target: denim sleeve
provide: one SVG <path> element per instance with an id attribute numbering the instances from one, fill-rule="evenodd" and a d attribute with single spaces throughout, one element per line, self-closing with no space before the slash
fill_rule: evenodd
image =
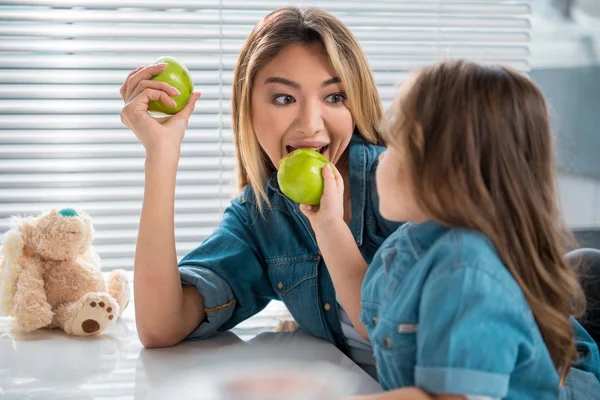
<path id="1" fill-rule="evenodd" d="M 219 331 L 224 331 L 230 329 L 263 309 L 276 296 L 268 279 L 262 256 L 252 231 L 247 207 L 238 200 L 234 200 L 224 213 L 221 223 L 205 241 L 179 261 L 179 269 L 182 284 L 194 285 L 204 298 L 204 309 L 208 318 L 202 322 L 186 339 L 204 339 Z"/>
<path id="2" fill-rule="evenodd" d="M 574 368 L 593 374 L 598 382 L 600 382 L 600 355 L 597 343 L 593 339 L 589 334 L 579 323 L 575 318 L 571 317 L 570 319 L 572 327 L 573 327 L 575 344 L 579 354 L 579 360 L 571 365 Z"/>
<path id="3" fill-rule="evenodd" d="M 516 364 L 519 348 L 529 348 L 533 352 L 534 343 L 530 325 L 526 322 L 529 317 L 521 299 L 517 296 L 516 291 L 507 289 L 506 285 L 487 272 L 470 267 L 457 267 L 432 277 L 424 286 L 420 307 L 420 317 L 417 335 L 417 361 L 415 371 L 415 384 L 426 391 L 436 394 L 457 394 L 503 398 L 508 394 L 510 376 Z"/>

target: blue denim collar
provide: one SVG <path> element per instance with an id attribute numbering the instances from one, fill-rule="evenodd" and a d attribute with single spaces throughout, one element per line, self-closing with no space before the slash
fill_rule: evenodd
<path id="1" fill-rule="evenodd" d="M 418 224 L 409 223 L 407 227 L 408 236 L 416 257 L 419 258 L 430 249 L 433 244 L 451 229 L 433 221 L 431 220 Z"/>
<path id="2" fill-rule="evenodd" d="M 358 246 L 361 246 L 363 242 L 364 226 L 364 218 L 366 202 L 367 159 L 366 148 L 366 141 L 356 133 L 352 137 L 348 147 L 349 154 L 349 173 L 352 216 L 349 227 Z M 277 174 L 273 174 L 268 183 L 268 187 L 276 193 L 284 198 L 294 209 L 298 209 L 299 205 L 288 199 L 280 190 L 277 180 Z"/>

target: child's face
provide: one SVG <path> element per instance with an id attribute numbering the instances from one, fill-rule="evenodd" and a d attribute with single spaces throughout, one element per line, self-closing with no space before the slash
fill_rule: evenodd
<path id="1" fill-rule="evenodd" d="M 402 158 L 399 152 L 390 146 L 385 152 L 380 155 L 378 167 L 376 173 L 376 180 L 379 199 L 379 210 L 381 215 L 387 220 L 401 222 L 410 221 L 415 223 L 419 223 L 423 222 L 427 219 L 419 208 L 415 199 L 413 187 L 410 177 L 402 164 Z"/>
<path id="2" fill-rule="evenodd" d="M 352 116 L 345 104 L 344 86 L 340 82 L 326 54 L 320 46 L 292 45 L 280 51 L 276 57 L 259 71 L 255 78 L 252 95 L 252 110 L 253 126 L 260 144 L 275 167 L 279 168 L 279 160 L 290 152 L 297 148 L 314 148 L 321 152 L 335 165 L 346 149 L 351 138 L 354 125 Z"/>

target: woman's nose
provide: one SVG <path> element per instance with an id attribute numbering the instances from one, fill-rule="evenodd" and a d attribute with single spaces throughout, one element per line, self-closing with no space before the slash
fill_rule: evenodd
<path id="1" fill-rule="evenodd" d="M 308 101 L 301 107 L 298 124 L 298 130 L 302 132 L 306 136 L 312 136 L 316 134 L 324 129 L 324 123 L 320 104 L 316 101 Z"/>

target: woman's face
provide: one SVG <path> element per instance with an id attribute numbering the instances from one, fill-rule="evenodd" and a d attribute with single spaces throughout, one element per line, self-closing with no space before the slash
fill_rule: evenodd
<path id="1" fill-rule="evenodd" d="M 253 126 L 260 144 L 275 167 L 278 168 L 280 159 L 297 148 L 312 148 L 319 151 L 335 164 L 339 161 L 351 138 L 354 126 L 352 115 L 346 105 L 346 96 L 343 85 L 330 63 L 326 53 L 320 45 L 307 45 L 297 44 L 285 48 L 256 74 L 252 94 L 252 112 Z"/>

